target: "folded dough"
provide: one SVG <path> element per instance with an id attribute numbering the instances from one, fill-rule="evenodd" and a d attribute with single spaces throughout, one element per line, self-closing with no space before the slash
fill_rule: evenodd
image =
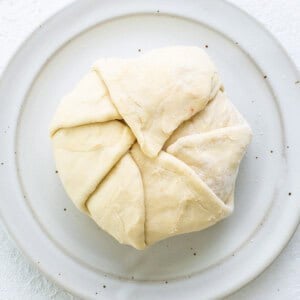
<path id="1" fill-rule="evenodd" d="M 171 47 L 154 50 L 136 59 L 102 59 L 96 62 L 91 70 L 80 82 L 70 94 L 63 98 L 51 123 L 50 129 L 57 169 L 66 191 L 77 207 L 88 214 L 97 224 L 120 242 L 141 249 L 170 236 L 204 229 L 226 217 L 233 211 L 234 188 L 240 162 L 251 139 L 251 130 L 247 123 L 227 98 L 214 65 L 204 51 L 196 47 Z"/>
<path id="2" fill-rule="evenodd" d="M 138 142 L 144 153 L 151 157 L 157 156 L 163 145 L 177 127 L 184 121 L 189 119 L 204 108 L 209 100 L 215 96 L 220 86 L 219 77 L 213 64 L 205 52 L 195 47 L 176 47 L 156 50 L 152 51 L 138 59 L 125 60 L 119 59 L 101 59 L 94 65 L 94 69 L 98 72 L 108 88 L 112 101 L 137 138 Z"/>
<path id="3" fill-rule="evenodd" d="M 230 208 L 225 205 L 202 180 L 198 177 L 196 173 L 184 163 L 162 150 L 156 158 L 149 158 L 142 152 L 136 143 L 131 151 L 133 157 L 139 167 L 144 185 L 144 192 L 146 219 L 145 226 L 145 241 L 148 246 L 162 239 L 178 234 L 201 230 L 213 224 L 230 213 Z"/>

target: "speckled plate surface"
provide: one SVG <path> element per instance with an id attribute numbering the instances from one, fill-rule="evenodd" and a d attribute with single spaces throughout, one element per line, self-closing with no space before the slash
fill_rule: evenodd
<path id="1" fill-rule="evenodd" d="M 146 1 L 134 0 L 126 1 L 84 0 L 76 2 L 54 16 L 32 34 L 23 44 L 7 67 L 0 84 L 0 129 L 1 137 L 0 160 L 1 216 L 20 247 L 43 272 L 70 292 L 87 299 L 207 299 L 225 296 L 250 281 L 269 265 L 284 247 L 298 224 L 300 212 L 298 175 L 300 171 L 299 164 L 299 137 L 300 85 L 297 71 L 278 43 L 258 24 L 247 15 L 231 5 L 220 0 L 207 1 L 187 0 Z M 56 174 L 48 132 L 49 122 L 62 95 L 69 91 L 94 61 L 101 56 L 135 56 L 153 48 L 177 44 L 184 45 L 195 45 L 206 48 L 219 69 L 227 91 L 232 101 L 248 120 L 254 131 L 253 141 L 241 166 L 236 191 L 236 205 L 234 214 L 228 219 L 205 231 L 180 236 L 166 240 L 142 252 L 120 245 L 95 225 L 93 221 L 77 211 L 66 195 Z"/>

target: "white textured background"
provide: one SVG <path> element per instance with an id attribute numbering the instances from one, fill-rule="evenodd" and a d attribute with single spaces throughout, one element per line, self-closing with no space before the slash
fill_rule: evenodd
<path id="1" fill-rule="evenodd" d="M 28 261 L 20 252 L 13 241 L 9 237 L 0 221 L 0 300 L 20 299 L 25 300 L 56 299 L 77 299 L 49 281 L 37 270 Z M 49 16 L 73 0 L 0 0 L 0 73 L 2 72 L 8 60 L 20 44 L 28 35 L 34 29 Z M 287 247 L 280 256 L 261 276 L 233 295 L 226 300 L 241 300 L 290 299 L 295 300 L 300 299 L 300 227 Z M 300 70 L 300 0 L 229 0 L 245 10 L 266 26 L 269 30 L 283 45 Z"/>

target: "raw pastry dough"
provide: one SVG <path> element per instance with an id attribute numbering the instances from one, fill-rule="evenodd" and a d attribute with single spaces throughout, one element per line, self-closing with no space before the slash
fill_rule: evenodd
<path id="1" fill-rule="evenodd" d="M 102 59 L 96 62 L 91 70 L 70 94 L 63 98 L 53 119 L 50 129 L 57 169 L 66 191 L 77 207 L 94 219 L 97 224 L 120 242 L 141 249 L 170 236 L 204 229 L 226 217 L 233 211 L 234 190 L 236 178 L 240 162 L 251 139 L 251 128 L 227 98 L 215 67 L 206 53 L 198 47 L 170 47 L 154 50 L 136 59 Z"/>

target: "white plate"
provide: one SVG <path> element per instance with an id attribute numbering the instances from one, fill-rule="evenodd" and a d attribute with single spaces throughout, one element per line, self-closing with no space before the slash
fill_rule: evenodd
<path id="1" fill-rule="evenodd" d="M 23 250 L 41 270 L 64 288 L 85 299 L 205 299 L 225 296 L 250 281 L 272 262 L 286 244 L 294 231 L 299 220 L 300 208 L 296 200 L 299 195 L 299 140 L 300 84 L 295 83 L 299 77 L 293 65 L 277 42 L 258 24 L 243 12 L 223 1 L 171 0 L 139 1 L 82 0 L 76 2 L 51 18 L 28 38 L 11 61 L 3 76 L 0 87 L 0 97 L 1 163 L 0 168 L 1 214 L 10 232 Z M 254 139 L 241 166 L 237 185 L 235 213 L 231 217 L 206 231 L 175 237 L 162 242 L 142 252 L 120 245 L 102 231 L 89 219 L 75 209 L 65 193 L 55 173 L 50 141 L 48 137 L 48 124 L 62 95 L 69 91 L 95 60 L 102 56 L 135 56 L 152 48 L 175 44 L 205 46 L 219 69 L 229 96 L 250 123 L 254 131 Z"/>

